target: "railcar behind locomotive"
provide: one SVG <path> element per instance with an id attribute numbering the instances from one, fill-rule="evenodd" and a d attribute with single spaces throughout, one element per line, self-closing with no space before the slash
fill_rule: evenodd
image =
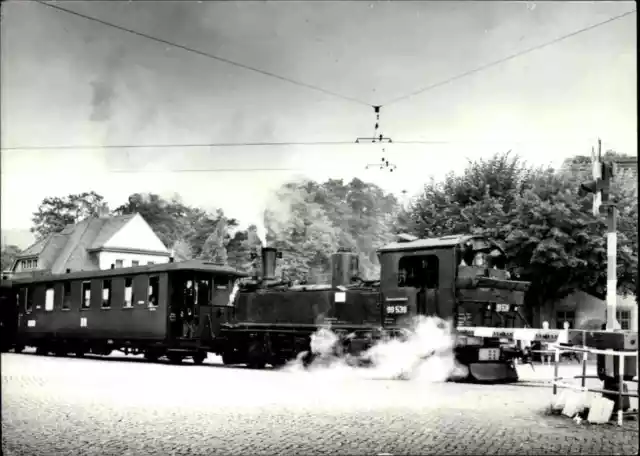
<path id="1" fill-rule="evenodd" d="M 247 275 L 230 268 L 199 261 L 182 262 L 95 271 L 81 271 L 60 275 L 42 275 L 14 281 L 13 287 L 18 299 L 17 329 L 13 343 L 16 352 L 20 352 L 27 346 L 36 347 L 36 353 L 61 355 L 74 354 L 81 357 L 87 354 L 107 355 L 118 349 L 126 354 L 142 354 L 151 361 L 165 356 L 173 363 L 191 357 L 196 364 L 202 363 L 206 357 L 211 340 L 215 337 L 219 323 L 230 315 L 229 297 L 234 281 Z"/>

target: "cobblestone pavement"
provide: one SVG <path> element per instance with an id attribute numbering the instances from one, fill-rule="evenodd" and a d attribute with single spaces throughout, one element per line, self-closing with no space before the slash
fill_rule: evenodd
<path id="1" fill-rule="evenodd" d="M 125 358 L 89 359 L 43 357 L 26 354 L 2 354 L 2 443 L 4 455 L 101 455 L 326 454 L 376 455 L 381 453 L 406 454 L 638 454 L 638 422 L 619 427 L 579 425 L 564 417 L 548 416 L 544 412 L 551 399 L 551 389 L 531 384 L 498 386 L 334 378 L 265 370 L 259 371 L 219 366 L 213 358 L 202 366 L 155 364 Z"/>

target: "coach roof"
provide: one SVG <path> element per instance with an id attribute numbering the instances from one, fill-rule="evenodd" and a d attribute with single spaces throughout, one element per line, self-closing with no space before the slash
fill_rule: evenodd
<path id="1" fill-rule="evenodd" d="M 199 260 L 190 260 L 182 262 L 173 262 L 132 267 L 126 268 L 86 271 L 74 271 L 64 274 L 35 274 L 31 276 L 17 278 L 13 280 L 13 284 L 85 279 L 104 278 L 145 274 L 161 273 L 175 271 L 186 271 L 203 272 L 218 275 L 227 275 L 240 278 L 249 276 L 247 274 L 226 266 L 221 265 Z"/>

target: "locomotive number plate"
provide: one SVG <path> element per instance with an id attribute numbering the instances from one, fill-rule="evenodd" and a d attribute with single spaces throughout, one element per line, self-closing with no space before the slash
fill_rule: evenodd
<path id="1" fill-rule="evenodd" d="M 499 360 L 500 354 L 500 349 L 496 348 L 484 348 L 479 350 L 478 357 L 479 361 L 495 361 Z"/>
<path id="2" fill-rule="evenodd" d="M 386 309 L 386 313 L 389 314 L 406 314 L 408 309 L 406 305 L 397 305 L 393 306 L 387 306 Z"/>
<path id="3" fill-rule="evenodd" d="M 496 304 L 496 312 L 509 312 L 510 308 L 509 304 Z"/>

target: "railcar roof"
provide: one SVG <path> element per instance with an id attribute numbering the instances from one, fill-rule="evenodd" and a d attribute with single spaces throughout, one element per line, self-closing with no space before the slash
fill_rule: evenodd
<path id="1" fill-rule="evenodd" d="M 175 271 L 184 271 L 203 272 L 220 275 L 228 275 L 234 277 L 246 277 L 249 275 L 233 268 L 199 260 L 190 260 L 188 261 L 137 266 L 135 267 L 87 271 L 77 271 L 64 274 L 45 274 L 26 277 L 17 277 L 12 279 L 12 283 L 27 283 L 57 281 L 66 280 L 89 279 L 107 277 L 130 276 L 144 274 L 161 273 Z"/>
<path id="2" fill-rule="evenodd" d="M 486 239 L 482 236 L 466 235 L 462 234 L 422 239 L 418 239 L 413 241 L 403 242 L 395 242 L 382 247 L 377 250 L 380 252 L 405 251 L 453 247 L 459 244 L 466 242 L 471 239 Z"/>

